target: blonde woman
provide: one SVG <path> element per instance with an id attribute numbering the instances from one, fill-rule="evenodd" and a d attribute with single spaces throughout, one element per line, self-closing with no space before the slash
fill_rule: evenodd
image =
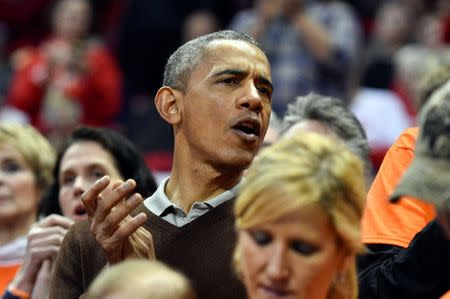
<path id="1" fill-rule="evenodd" d="M 27 249 L 27 234 L 32 225 L 37 221 L 38 206 L 42 196 L 52 182 L 52 169 L 54 164 L 55 156 L 53 149 L 44 137 L 31 126 L 16 124 L 0 124 L 0 131 L 0 296 L 24 261 Z M 53 240 L 47 240 L 39 244 L 33 243 L 39 251 L 35 252 L 41 255 L 41 259 L 50 256 L 53 251 L 47 247 L 54 244 Z"/>
<path id="2" fill-rule="evenodd" d="M 247 293 L 250 299 L 258 299 L 279 297 L 298 299 L 353 299 L 357 298 L 357 287 L 355 261 L 355 255 L 363 250 L 360 240 L 360 219 L 363 207 L 365 194 L 365 180 L 362 162 L 343 145 L 314 133 L 302 133 L 282 140 L 263 151 L 248 171 L 235 206 L 236 225 L 238 230 L 238 240 L 234 258 L 237 270 L 246 287 Z"/>

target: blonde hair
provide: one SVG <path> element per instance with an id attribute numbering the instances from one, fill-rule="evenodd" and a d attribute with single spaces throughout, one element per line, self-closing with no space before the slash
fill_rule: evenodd
<path id="1" fill-rule="evenodd" d="M 185 276 L 178 272 L 159 262 L 146 260 L 134 259 L 128 259 L 123 262 L 115 265 L 102 271 L 89 288 L 86 299 L 103 299 L 107 296 L 119 293 L 123 291 L 134 293 L 134 298 L 163 299 L 195 299 L 196 297 L 190 283 Z"/>
<path id="2" fill-rule="evenodd" d="M 4 144 L 5 143 L 9 144 L 16 148 L 21 154 L 30 168 L 31 168 L 37 183 L 38 188 L 42 191 L 44 191 L 50 186 L 53 181 L 53 177 L 52 173 L 55 161 L 56 155 L 53 148 L 44 136 L 39 133 L 36 129 L 29 125 L 14 123 L 2 123 L 0 126 L 0 143 Z"/>
<path id="3" fill-rule="evenodd" d="M 318 203 L 329 217 L 338 237 L 338 245 L 353 255 L 353 264 L 349 271 L 331 287 L 328 298 L 357 298 L 356 268 L 354 259 L 354 255 L 358 252 L 362 252 L 364 248 L 360 241 L 360 221 L 364 204 L 365 192 L 365 179 L 362 161 L 356 156 L 343 144 L 334 141 L 318 134 L 306 132 L 284 139 L 274 145 L 262 151 L 246 174 L 240 193 L 235 205 L 236 226 L 238 230 L 247 229 L 263 223 L 273 221 L 298 210 L 307 205 Z M 234 262 L 239 273 L 240 254 L 237 247 L 235 251 Z"/>

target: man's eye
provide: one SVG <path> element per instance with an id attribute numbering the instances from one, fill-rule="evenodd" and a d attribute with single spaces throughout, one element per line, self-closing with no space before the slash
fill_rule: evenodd
<path id="1" fill-rule="evenodd" d="M 257 87 L 258 91 L 263 94 L 269 97 L 271 97 L 272 91 L 271 93 L 271 89 L 265 86 L 261 86 Z"/>
<path id="2" fill-rule="evenodd" d="M 313 254 L 319 249 L 315 246 L 307 243 L 306 242 L 297 240 L 298 241 L 293 241 L 291 244 L 291 248 L 296 252 L 302 255 L 308 256 Z"/>
<path id="3" fill-rule="evenodd" d="M 264 94 L 269 94 L 269 90 L 267 88 L 263 87 L 258 87 L 259 92 L 263 93 Z"/>
<path id="4" fill-rule="evenodd" d="M 253 231 L 249 233 L 251 234 L 250 235 L 255 242 L 256 243 L 261 246 L 263 246 L 269 244 L 272 240 L 272 236 L 269 234 L 263 231 Z"/>
<path id="5" fill-rule="evenodd" d="M 239 80 L 236 78 L 225 78 L 220 80 L 221 83 L 230 84 L 235 84 L 239 83 Z"/>

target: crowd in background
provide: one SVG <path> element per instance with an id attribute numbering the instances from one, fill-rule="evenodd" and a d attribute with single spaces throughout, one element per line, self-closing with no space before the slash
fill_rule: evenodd
<path id="1" fill-rule="evenodd" d="M 153 97 L 161 82 L 161 75 L 168 56 L 179 44 L 202 34 L 228 28 L 252 34 L 264 48 L 271 63 L 275 89 L 273 104 L 274 111 L 281 116 L 289 103 L 298 95 L 304 95 L 311 91 L 343 99 L 360 120 L 365 128 L 372 149 L 371 156 L 375 169 L 379 167 L 385 152 L 402 130 L 414 124 L 416 113 L 420 106 L 420 81 L 424 74 L 435 66 L 448 63 L 448 43 L 450 39 L 450 0 L 403 0 L 391 1 L 296 0 L 172 1 L 119 0 L 111 1 L 77 1 L 62 5 L 53 0 L 16 1 L 0 1 L 0 95 L 1 105 L 0 120 L 12 120 L 32 123 L 56 144 L 78 124 L 108 126 L 123 132 L 146 153 L 146 158 L 151 168 L 157 171 L 170 170 L 172 145 L 170 128 L 160 119 L 153 104 Z"/>

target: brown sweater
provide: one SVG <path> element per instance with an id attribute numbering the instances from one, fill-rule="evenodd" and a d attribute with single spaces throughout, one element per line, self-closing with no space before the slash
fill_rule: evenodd
<path id="1" fill-rule="evenodd" d="M 234 218 L 232 210 L 234 199 L 224 203 L 197 219 L 181 227 L 177 227 L 165 221 L 149 211 L 142 204 L 135 213 L 144 212 L 149 216 L 143 227 L 152 233 L 157 259 L 186 274 L 191 280 L 198 295 L 198 299 L 246 299 L 245 291 L 241 283 L 233 272 L 231 259 L 235 241 Z M 64 240 L 56 261 L 55 269 L 52 276 L 52 283 L 50 293 L 50 299 L 74 299 L 86 292 L 90 284 L 107 263 L 102 250 L 90 232 L 88 222 L 83 221 L 72 226 Z"/>

